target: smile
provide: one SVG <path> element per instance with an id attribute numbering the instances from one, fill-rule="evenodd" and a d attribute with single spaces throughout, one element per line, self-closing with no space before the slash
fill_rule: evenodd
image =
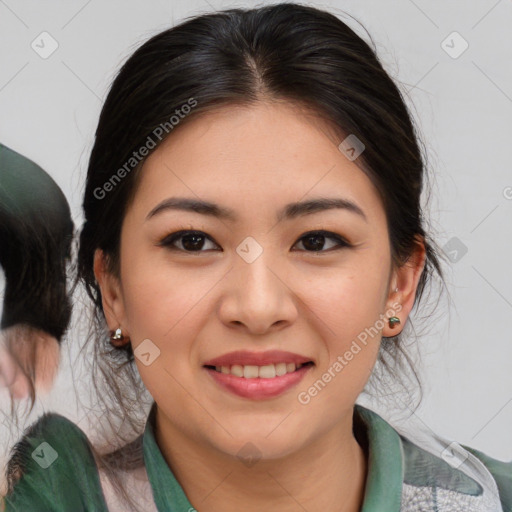
<path id="1" fill-rule="evenodd" d="M 226 391 L 237 396 L 253 400 L 262 400 L 276 397 L 296 386 L 304 377 L 307 372 L 314 366 L 313 362 L 301 363 L 303 364 L 287 363 L 268 364 L 264 366 L 246 365 L 247 366 L 237 365 L 216 367 L 208 365 L 203 366 L 214 382 L 222 391 Z"/>
<path id="2" fill-rule="evenodd" d="M 233 375 L 237 377 L 242 377 L 248 379 L 261 378 L 268 379 L 282 376 L 283 375 L 294 372 L 303 366 L 314 364 L 311 362 L 301 364 L 289 363 L 284 363 L 270 364 L 262 366 L 250 365 L 212 366 L 205 366 L 220 373 Z"/>

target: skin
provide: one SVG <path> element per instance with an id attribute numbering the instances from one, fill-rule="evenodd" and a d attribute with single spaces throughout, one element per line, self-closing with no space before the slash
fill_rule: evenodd
<path id="1" fill-rule="evenodd" d="M 356 512 L 362 507 L 367 471 L 367 460 L 352 431 L 353 408 L 370 375 L 378 355 L 381 337 L 399 333 L 411 310 L 420 275 L 424 267 L 425 249 L 421 239 L 407 265 L 397 269 L 392 268 L 385 214 L 377 192 L 365 174 L 339 150 L 340 135 L 323 120 L 285 103 L 260 103 L 249 108 L 231 106 L 185 122 L 145 161 L 139 188 L 122 224 L 120 281 L 106 271 L 102 251 L 96 251 L 94 265 L 109 329 L 123 328 L 123 334 L 129 336 L 134 349 L 147 338 L 160 349 L 160 354 L 148 367 L 135 358 L 142 380 L 157 403 L 156 439 L 164 457 L 194 507 L 204 512 L 245 510 L 322 511 Z M 206 360 L 239 349 L 259 351 L 281 349 L 304 355 L 316 362 L 298 385 L 275 398 L 258 401 L 235 396 L 221 389 L 202 366 Z M 348 349 L 358 334 L 381 318 L 388 319 L 387 309 L 399 303 L 401 324 L 392 330 L 387 323 L 306 406 L 297 401 L 298 392 L 307 390 Z M 285 204 L 321 196 L 350 198 L 366 213 L 367 220 L 347 210 L 333 209 L 276 223 L 275 215 Z M 239 220 L 232 222 L 190 212 L 168 210 L 145 222 L 146 214 L 165 198 L 181 196 L 204 199 L 235 210 Z M 198 230 L 208 235 L 198 249 L 186 252 L 182 238 L 174 242 L 175 250 L 157 244 L 168 235 L 182 229 Z M 343 236 L 353 246 L 334 249 L 336 241 L 328 237 L 318 253 L 303 237 L 306 232 L 321 229 Z M 248 264 L 235 250 L 248 235 L 256 239 L 264 253 Z M 250 467 L 236 456 L 245 443 L 252 442 L 262 458 Z"/>

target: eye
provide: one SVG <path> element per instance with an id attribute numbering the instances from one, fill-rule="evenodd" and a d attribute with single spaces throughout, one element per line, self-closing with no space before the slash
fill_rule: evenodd
<path id="1" fill-rule="evenodd" d="M 213 242 L 206 234 L 200 231 L 183 230 L 171 234 L 165 237 L 159 244 L 159 245 L 168 247 L 171 250 L 176 250 L 188 252 L 206 252 L 200 250 L 203 248 L 205 240 L 209 240 Z M 180 241 L 182 247 L 176 247 L 175 242 Z"/>
<path id="2" fill-rule="evenodd" d="M 349 247 L 352 246 L 348 242 L 338 235 L 334 233 L 326 231 L 321 230 L 319 231 L 312 231 L 304 235 L 300 238 L 298 243 L 304 239 L 303 246 L 313 250 L 307 250 L 307 252 L 330 252 L 326 250 L 321 250 L 325 243 L 325 239 L 330 239 L 335 241 L 334 250 L 345 247 Z M 332 246 L 329 250 L 333 250 Z"/>
<path id="3" fill-rule="evenodd" d="M 166 236 L 158 245 L 167 247 L 171 250 L 176 250 L 184 252 L 207 252 L 203 250 L 205 242 L 209 241 L 217 247 L 219 247 L 210 237 L 203 232 L 191 230 L 181 230 Z M 321 230 L 317 231 L 312 231 L 304 234 L 294 246 L 301 242 L 308 252 L 327 252 L 330 250 L 334 250 L 345 247 L 352 247 L 349 243 L 340 236 L 328 231 Z M 334 240 L 335 244 L 327 250 L 321 249 L 325 244 L 326 239 Z M 176 242 L 180 243 L 181 247 L 176 246 Z"/>

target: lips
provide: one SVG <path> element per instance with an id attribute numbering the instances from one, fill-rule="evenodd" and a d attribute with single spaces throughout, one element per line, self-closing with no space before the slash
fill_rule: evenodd
<path id="1" fill-rule="evenodd" d="M 298 365 L 310 362 L 315 363 L 312 359 L 295 353 L 277 350 L 273 350 L 264 352 L 242 351 L 235 351 L 209 360 L 203 363 L 203 366 L 211 366 L 215 367 L 239 365 L 244 366 L 252 365 L 253 366 L 263 366 L 272 364 L 287 363 L 294 363 Z"/>
<path id="2" fill-rule="evenodd" d="M 253 400 L 265 400 L 279 397 L 285 393 L 298 385 L 301 381 L 313 367 L 313 363 L 309 364 L 305 364 L 291 373 L 287 373 L 283 375 L 266 378 L 259 377 L 255 378 L 248 378 L 241 376 L 219 372 L 208 366 L 205 367 L 205 371 L 219 389 L 241 398 Z M 255 369 L 258 367 L 249 365 L 243 367 L 245 369 Z M 236 365 L 231 368 L 237 368 Z M 243 368 L 239 365 L 238 368 Z"/>

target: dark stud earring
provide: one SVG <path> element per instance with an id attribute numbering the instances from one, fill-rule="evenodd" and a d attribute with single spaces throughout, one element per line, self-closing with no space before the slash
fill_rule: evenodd
<path id="1" fill-rule="evenodd" d="M 395 324 L 400 324 L 400 320 L 398 317 L 394 316 L 389 318 L 389 326 L 390 328 L 394 328 Z"/>

